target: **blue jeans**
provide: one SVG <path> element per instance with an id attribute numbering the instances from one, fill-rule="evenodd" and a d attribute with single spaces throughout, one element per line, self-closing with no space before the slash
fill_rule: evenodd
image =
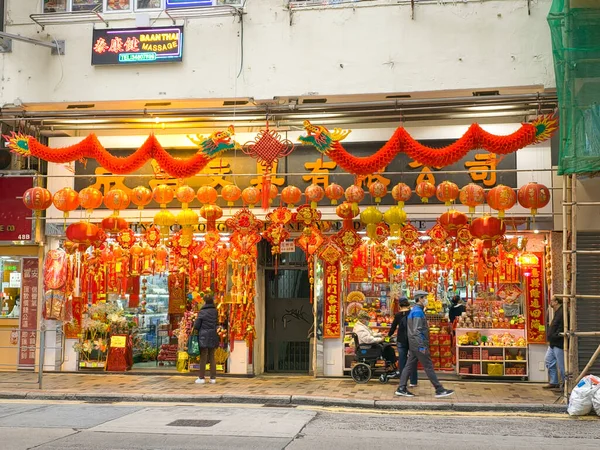
<path id="1" fill-rule="evenodd" d="M 408 360 L 408 355 L 409 349 L 399 344 L 397 345 L 399 364 L 398 368 L 400 374 L 406 365 Z M 414 369 L 410 374 L 410 384 L 415 385 L 419 382 L 418 381 L 417 366 L 415 364 Z"/>
<path id="2" fill-rule="evenodd" d="M 560 348 L 556 347 L 552 348 L 548 346 L 547 352 L 545 358 L 545 364 L 548 371 L 549 379 L 549 383 L 555 385 L 559 385 L 559 380 L 557 370 L 557 366 L 561 376 L 561 380 L 564 381 L 565 379 L 564 354 L 564 350 Z"/>

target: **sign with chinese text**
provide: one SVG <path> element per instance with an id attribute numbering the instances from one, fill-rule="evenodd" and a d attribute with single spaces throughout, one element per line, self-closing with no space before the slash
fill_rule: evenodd
<path id="1" fill-rule="evenodd" d="M 37 258 L 24 258 L 22 265 L 21 307 L 19 339 L 19 354 L 18 363 L 20 368 L 33 368 L 36 360 L 36 347 L 38 316 L 38 278 L 39 266 Z"/>
<path id="2" fill-rule="evenodd" d="M 0 177 L 0 210 L 0 243 L 4 243 L 16 241 L 32 241 L 33 237 L 33 220 L 29 219 L 34 213 L 26 207 L 21 198 L 26 190 L 33 187 L 33 178 L 29 177 Z"/>
<path id="3" fill-rule="evenodd" d="M 296 248 L 295 243 L 293 240 L 288 240 L 281 242 L 280 247 L 281 254 L 282 253 L 294 253 Z"/>
<path id="4" fill-rule="evenodd" d="M 327 263 L 325 266 L 324 300 L 324 315 L 323 338 L 339 338 L 341 334 L 340 306 L 341 307 L 339 263 L 331 264 Z"/>
<path id="5" fill-rule="evenodd" d="M 111 336 L 110 345 L 111 348 L 125 348 L 126 344 L 127 336 L 121 335 L 117 335 L 115 336 Z"/>
<path id="6" fill-rule="evenodd" d="M 116 65 L 138 63 L 154 63 L 177 62 L 182 61 L 183 45 L 183 26 L 174 26 L 165 28 L 108 29 L 93 29 L 92 65 Z"/>
<path id="7" fill-rule="evenodd" d="M 212 6 L 216 3 L 215 0 L 166 0 L 166 8 L 169 9 L 182 8 L 197 7 L 208 6 Z"/>
<path id="8" fill-rule="evenodd" d="M 527 339 L 528 343 L 540 343 L 542 344 L 546 342 L 545 324 L 544 289 L 543 262 L 543 253 L 535 253 L 538 258 L 538 262 L 535 266 L 530 268 L 530 276 L 526 277 L 526 309 L 527 331 Z"/>

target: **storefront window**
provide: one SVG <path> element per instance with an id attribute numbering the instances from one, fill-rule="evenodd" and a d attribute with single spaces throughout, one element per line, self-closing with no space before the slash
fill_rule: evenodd
<path id="1" fill-rule="evenodd" d="M 162 6 L 163 1 L 161 0 L 137 0 L 136 3 L 136 10 L 155 9 L 161 9 L 163 5 Z"/>
<path id="2" fill-rule="evenodd" d="M 91 11 L 95 10 L 100 12 L 102 8 L 102 0 L 72 0 L 72 11 L 76 12 L 79 11 Z"/>
<path id="3" fill-rule="evenodd" d="M 20 316 L 21 284 L 21 260 L 16 257 L 0 257 L 0 271 L 2 274 L 2 285 L 0 315 L 1 318 L 16 318 Z"/>
<path id="4" fill-rule="evenodd" d="M 106 12 L 128 11 L 131 10 L 132 0 L 106 0 L 106 6 L 105 8 Z"/>
<path id="5" fill-rule="evenodd" d="M 67 11 L 67 0 L 44 0 L 43 7 L 43 13 L 50 13 L 63 12 Z"/>

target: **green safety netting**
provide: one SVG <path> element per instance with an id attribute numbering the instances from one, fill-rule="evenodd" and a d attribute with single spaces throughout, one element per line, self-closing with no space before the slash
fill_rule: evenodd
<path id="1" fill-rule="evenodd" d="M 554 0 L 547 19 L 550 26 L 559 103 L 560 125 L 560 145 L 559 174 L 573 174 L 600 172 L 600 0 Z"/>

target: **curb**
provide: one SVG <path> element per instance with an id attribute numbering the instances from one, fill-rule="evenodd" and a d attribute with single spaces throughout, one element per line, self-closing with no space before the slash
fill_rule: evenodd
<path id="1" fill-rule="evenodd" d="M 290 395 L 250 395 L 228 394 L 172 394 L 106 393 L 70 393 L 46 391 L 0 391 L 0 399 L 80 401 L 95 403 L 142 402 L 201 404 L 206 403 L 251 404 L 274 406 L 281 406 L 285 405 L 298 406 L 302 405 L 311 406 L 352 408 L 363 409 L 375 409 L 393 411 L 444 411 L 467 412 L 544 413 L 566 413 L 566 405 L 556 404 L 456 403 L 444 401 L 438 402 L 414 402 L 398 400 L 384 400 L 350 399 L 320 396 Z"/>

